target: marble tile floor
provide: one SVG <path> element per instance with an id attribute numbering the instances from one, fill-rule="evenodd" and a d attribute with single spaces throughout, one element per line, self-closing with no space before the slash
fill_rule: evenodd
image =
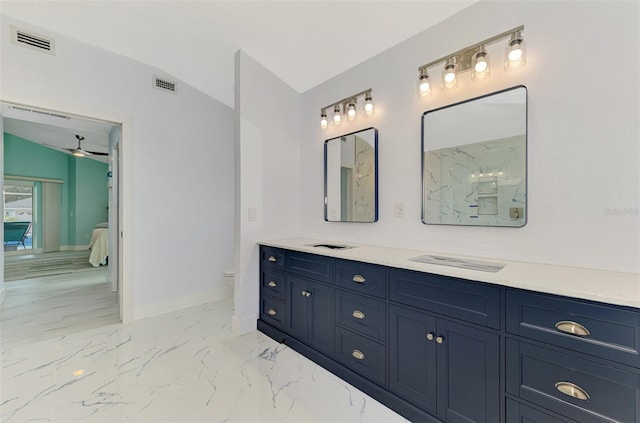
<path id="1" fill-rule="evenodd" d="M 363 393 L 292 350 L 256 331 L 239 337 L 230 330 L 232 303 L 229 299 L 133 322 L 129 324 L 111 323 L 80 331 L 67 328 L 68 334 L 58 333 L 55 337 L 7 346 L 2 342 L 0 384 L 0 421 L 9 422 L 260 422 L 407 422 L 403 418 Z M 0 340 L 4 341 L 6 327 L 13 323 L 4 324 Z"/>

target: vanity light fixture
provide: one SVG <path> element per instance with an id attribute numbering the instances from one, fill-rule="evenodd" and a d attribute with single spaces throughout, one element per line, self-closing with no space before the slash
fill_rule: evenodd
<path id="1" fill-rule="evenodd" d="M 333 120 L 335 125 L 340 125 L 341 121 L 341 111 L 339 103 L 334 106 L 334 111 Z"/>
<path id="2" fill-rule="evenodd" d="M 420 71 L 418 82 L 418 89 L 420 96 L 424 96 L 431 95 L 431 88 L 430 77 L 428 73 L 426 68 L 418 70 Z"/>
<path id="3" fill-rule="evenodd" d="M 480 50 L 472 56 L 472 64 L 471 75 L 472 79 L 476 80 L 485 79 L 490 76 L 490 72 L 489 57 L 483 46 Z"/>
<path id="4" fill-rule="evenodd" d="M 500 40 L 508 38 L 505 59 L 505 69 L 510 70 L 520 68 L 526 64 L 526 58 L 525 45 L 523 36 L 524 26 L 522 25 L 494 36 L 439 59 L 418 67 L 418 91 L 420 96 L 426 96 L 431 94 L 433 88 L 429 76 L 429 69 L 443 63 L 442 68 L 442 89 L 451 89 L 457 87 L 458 75 L 471 69 L 472 80 L 482 80 L 487 78 L 491 75 L 490 59 L 486 47 Z"/>
<path id="5" fill-rule="evenodd" d="M 374 110 L 374 106 L 372 98 L 371 91 L 368 91 L 365 95 L 365 103 L 364 108 L 366 116 L 367 115 L 372 115 Z"/>
<path id="6" fill-rule="evenodd" d="M 355 120 L 356 116 L 356 100 L 355 98 L 350 100 L 349 101 L 347 105 L 347 116 L 350 121 Z"/>
<path id="7" fill-rule="evenodd" d="M 327 114 L 325 109 L 324 108 L 321 112 L 321 125 L 322 129 L 323 129 L 327 128 L 328 124 L 327 118 Z"/>
<path id="8" fill-rule="evenodd" d="M 506 52 L 505 69 L 512 70 L 523 66 L 526 64 L 526 60 L 524 40 L 522 36 L 522 31 L 517 31 L 512 34 L 508 44 Z"/>
<path id="9" fill-rule="evenodd" d="M 333 121 L 334 125 L 339 125 L 342 121 L 342 114 L 346 114 L 348 120 L 352 121 L 356 119 L 358 115 L 358 110 L 357 105 L 359 97 L 363 97 L 363 108 L 364 114 L 368 116 L 373 114 L 374 110 L 374 105 L 372 97 L 372 89 L 368 89 L 340 100 L 325 107 L 321 108 L 321 117 L 320 124 L 322 129 L 326 129 L 328 125 L 326 109 L 333 108 Z"/>
<path id="10" fill-rule="evenodd" d="M 457 87 L 457 76 L 456 78 L 457 68 L 455 56 L 447 59 L 443 68 L 442 77 L 442 88 L 449 89 Z"/>

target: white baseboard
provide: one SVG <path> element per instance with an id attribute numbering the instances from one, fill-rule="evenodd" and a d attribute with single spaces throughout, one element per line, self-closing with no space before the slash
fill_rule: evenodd
<path id="1" fill-rule="evenodd" d="M 37 254 L 42 253 L 42 248 L 35 248 L 37 249 L 21 250 L 16 250 L 4 251 L 4 255 L 7 256 L 15 256 L 31 254 Z"/>
<path id="2" fill-rule="evenodd" d="M 252 315 L 241 317 L 234 315 L 232 318 L 232 329 L 236 334 L 241 335 L 252 332 L 257 330 L 257 323 L 258 315 Z"/>
<path id="3" fill-rule="evenodd" d="M 204 304 L 211 302 L 219 301 L 230 297 L 230 290 L 227 285 L 206 293 L 201 293 L 196 295 L 186 296 L 174 299 L 161 303 L 142 305 L 133 305 L 133 320 L 137 320 L 175 311 Z"/>

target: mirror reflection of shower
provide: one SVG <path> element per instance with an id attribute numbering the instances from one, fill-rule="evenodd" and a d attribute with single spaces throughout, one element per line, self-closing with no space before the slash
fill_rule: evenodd
<path id="1" fill-rule="evenodd" d="M 331 139 L 325 142 L 325 220 L 329 221 L 352 222 L 373 222 L 377 220 L 377 177 L 376 173 L 377 161 L 377 131 L 374 127 L 365 130 Z"/>

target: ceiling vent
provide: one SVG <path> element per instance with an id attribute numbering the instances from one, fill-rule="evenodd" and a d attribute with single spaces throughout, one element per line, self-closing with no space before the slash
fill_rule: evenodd
<path id="1" fill-rule="evenodd" d="M 35 109 L 24 107 L 17 106 L 13 105 L 15 106 L 9 106 L 13 109 L 22 111 L 26 112 L 35 113 L 48 116 L 64 119 L 70 119 L 70 116 L 64 115 L 58 113 L 42 110 Z"/>
<path id="2" fill-rule="evenodd" d="M 32 32 L 29 32 L 11 25 L 12 43 L 43 52 L 46 52 L 55 56 L 55 42 L 54 40 Z"/>
<path id="3" fill-rule="evenodd" d="M 173 92 L 171 93 L 176 93 L 177 87 L 177 83 L 174 81 L 169 80 L 161 78 L 154 76 L 154 85 L 155 87 L 164 91 Z"/>

